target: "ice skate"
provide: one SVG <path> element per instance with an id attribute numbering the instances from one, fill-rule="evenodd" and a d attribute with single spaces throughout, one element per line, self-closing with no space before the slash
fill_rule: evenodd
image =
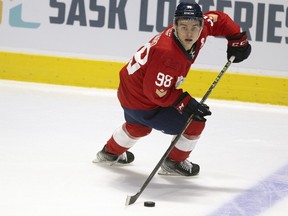
<path id="1" fill-rule="evenodd" d="M 96 154 L 96 158 L 93 161 L 93 163 L 103 163 L 108 164 L 112 166 L 113 165 L 122 165 L 129 164 L 134 161 L 134 156 L 132 152 L 127 151 L 120 155 L 115 155 L 107 152 L 104 145 L 103 149 Z"/>
<path id="2" fill-rule="evenodd" d="M 186 159 L 186 160 L 180 162 L 174 161 L 168 158 L 166 158 L 163 163 L 162 162 L 161 168 L 158 173 L 160 175 L 180 176 L 194 176 L 198 174 L 200 170 L 200 168 L 198 164 L 194 164 Z"/>

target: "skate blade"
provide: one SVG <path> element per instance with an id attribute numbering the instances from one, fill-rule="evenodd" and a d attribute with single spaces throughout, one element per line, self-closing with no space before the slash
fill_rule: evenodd
<path id="1" fill-rule="evenodd" d="M 104 160 L 98 157 L 96 157 L 93 161 L 92 159 L 92 163 L 93 163 L 105 166 L 110 166 L 111 168 L 111 166 L 115 167 L 113 166 L 118 167 L 123 167 L 131 165 L 132 164 L 126 164 L 120 163 L 116 161 L 111 161 L 113 162 L 105 160 Z"/>
<path id="2" fill-rule="evenodd" d="M 178 173 L 174 172 L 170 172 L 166 170 L 165 170 L 162 168 L 160 168 L 159 172 L 158 170 L 158 175 L 167 176 L 183 176 Z"/>
<path id="3" fill-rule="evenodd" d="M 102 161 L 98 158 L 96 157 L 93 161 L 92 159 L 92 163 L 100 163 L 104 161 Z"/>
<path id="4" fill-rule="evenodd" d="M 92 160 L 92 163 L 99 164 L 99 165 L 112 166 L 119 166 L 120 164 L 116 162 L 116 164 L 113 160 L 113 162 L 105 160 L 103 160 L 99 158 L 94 158 L 96 159 Z"/>
<path id="5" fill-rule="evenodd" d="M 117 161 L 109 161 L 105 159 L 102 157 L 101 156 L 98 152 L 96 155 L 96 158 L 92 161 L 93 163 L 102 164 L 106 165 L 111 166 L 118 164 Z"/>

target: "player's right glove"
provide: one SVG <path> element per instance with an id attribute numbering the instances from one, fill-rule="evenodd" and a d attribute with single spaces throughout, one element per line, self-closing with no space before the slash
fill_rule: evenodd
<path id="1" fill-rule="evenodd" d="M 248 58 L 251 52 L 251 46 L 248 41 L 246 32 L 245 31 L 239 34 L 240 35 L 234 36 L 226 37 L 228 41 L 227 50 L 227 59 L 229 60 L 231 56 L 235 56 L 233 63 L 238 63 Z"/>
<path id="2" fill-rule="evenodd" d="M 206 119 L 204 117 L 212 114 L 207 105 L 203 104 L 203 105 L 190 96 L 188 92 L 184 92 L 177 100 L 173 105 L 181 114 L 186 115 L 189 117 L 192 113 L 194 115 L 193 119 L 201 121 L 206 121 Z"/>

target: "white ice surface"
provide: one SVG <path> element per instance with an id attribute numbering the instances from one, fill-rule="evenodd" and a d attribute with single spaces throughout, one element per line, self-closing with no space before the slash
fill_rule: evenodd
<path id="1" fill-rule="evenodd" d="M 278 170 L 288 165 L 288 107 L 207 99 L 207 103 L 214 114 L 208 118 L 207 126 L 190 159 L 201 166 L 200 175 L 192 178 L 155 176 L 134 205 L 125 206 L 126 196 L 136 194 L 170 144 L 171 137 L 155 130 L 148 136 L 142 139 L 131 149 L 136 158 L 132 166 L 120 167 L 104 167 L 92 163 L 96 153 L 101 149 L 116 127 L 124 123 L 123 113 L 116 97 L 116 91 L 47 85 L 8 81 L 1 80 L 0 85 L 0 216 L 74 216 L 117 215 L 121 216 L 172 215 L 215 216 L 217 211 L 249 189 L 254 188 Z M 279 175 L 274 176 L 273 180 L 283 182 L 281 187 L 265 187 L 260 191 L 254 191 L 240 203 L 236 203 L 240 215 L 288 216 L 288 169 Z M 156 202 L 156 208 L 143 207 L 143 202 L 148 200 Z M 252 204 L 251 213 L 240 213 Z M 227 211 L 220 216 L 236 215 Z M 268 197 L 265 202 L 260 200 Z M 276 199 L 275 194 L 280 198 Z"/>

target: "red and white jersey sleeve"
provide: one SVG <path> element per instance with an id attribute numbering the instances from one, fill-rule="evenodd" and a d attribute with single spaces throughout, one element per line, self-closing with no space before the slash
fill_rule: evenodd
<path id="1" fill-rule="evenodd" d="M 138 49 L 138 50 L 132 58 L 120 71 L 120 84 L 118 90 L 118 97 L 122 106 L 127 108 L 145 110 L 154 109 L 158 107 L 169 107 L 176 101 L 183 92 L 183 90 L 179 87 L 184 80 L 191 66 L 197 57 L 200 50 L 203 46 L 206 40 L 206 37 L 210 35 L 217 36 L 228 36 L 237 34 L 240 30 L 239 26 L 234 23 L 226 14 L 216 11 L 212 11 L 204 15 L 204 27 L 196 44 L 194 53 L 191 55 L 186 52 L 174 35 L 174 29 L 172 24 L 164 31 L 150 40 L 150 41 Z M 209 17 L 209 13 L 213 13 L 219 15 L 216 23 Z"/>
<path id="2" fill-rule="evenodd" d="M 233 36 L 238 35 L 240 32 L 240 27 L 225 13 L 218 11 L 209 11 L 204 14 L 204 27 L 202 33 L 203 36 L 206 37 L 210 35 L 213 36 L 224 36 L 222 37 Z M 216 20 L 210 15 L 212 14 L 218 15 L 217 16 L 217 20 Z"/>

